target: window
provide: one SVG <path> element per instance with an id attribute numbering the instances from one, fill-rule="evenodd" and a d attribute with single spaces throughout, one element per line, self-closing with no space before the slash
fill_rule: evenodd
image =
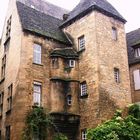
<path id="1" fill-rule="evenodd" d="M 85 38 L 86 37 L 82 36 L 78 38 L 79 51 L 83 50 L 84 48 L 85 50 Z"/>
<path id="2" fill-rule="evenodd" d="M 114 68 L 114 78 L 116 83 L 119 83 L 120 81 L 119 72 L 120 74 L 119 69 L 115 68 Z"/>
<path id="3" fill-rule="evenodd" d="M 88 95 L 87 94 L 87 86 L 86 82 L 83 82 L 79 85 L 81 85 L 81 97 L 84 96 Z"/>
<path id="4" fill-rule="evenodd" d="M 73 68 L 74 66 L 75 68 L 75 60 L 69 60 L 69 67 Z"/>
<path id="5" fill-rule="evenodd" d="M 81 140 L 87 140 L 87 130 L 85 129 L 81 131 Z"/>
<path id="6" fill-rule="evenodd" d="M 117 40 L 117 29 L 114 27 L 112 27 L 112 36 L 113 40 Z"/>
<path id="7" fill-rule="evenodd" d="M 9 48 L 10 40 L 9 40 L 5 42 L 4 47 L 4 52 L 8 52 L 7 51 Z"/>
<path id="8" fill-rule="evenodd" d="M 34 82 L 34 88 L 33 99 L 34 105 L 40 106 L 41 102 L 41 92 L 42 88 L 41 90 L 42 86 L 41 83 L 37 82 Z"/>
<path id="9" fill-rule="evenodd" d="M 3 59 L 2 57 L 2 62 L 1 73 L 1 77 L 4 78 L 5 76 L 6 64 L 6 55 L 4 55 Z"/>
<path id="10" fill-rule="evenodd" d="M 73 96 L 69 95 L 67 97 L 67 105 L 69 105 L 69 107 L 72 103 L 72 97 Z"/>
<path id="11" fill-rule="evenodd" d="M 134 80 L 134 86 L 135 90 L 140 90 L 140 70 L 138 70 L 140 69 L 136 70 L 133 72 Z"/>
<path id="12" fill-rule="evenodd" d="M 5 140 L 10 140 L 10 126 L 8 126 L 6 127 L 5 136 Z"/>
<path id="13" fill-rule="evenodd" d="M 52 58 L 52 68 L 58 68 L 59 67 L 58 58 Z"/>
<path id="14" fill-rule="evenodd" d="M 37 64 L 41 64 L 41 54 L 42 50 L 41 52 L 41 46 L 37 44 L 34 44 L 34 48 L 33 52 L 34 50 L 33 55 L 33 62 Z"/>
<path id="15" fill-rule="evenodd" d="M 136 57 L 140 57 L 140 47 L 135 49 L 134 48 L 135 56 Z"/>
<path id="16" fill-rule="evenodd" d="M 7 111 L 10 111 L 12 108 L 12 100 L 13 88 L 13 84 L 12 84 L 8 87 L 8 91 L 7 104 Z"/>
<path id="17" fill-rule="evenodd" d="M 11 24 L 12 16 L 10 16 L 10 17 L 7 21 L 6 34 L 6 41 L 10 36 L 11 28 Z"/>
<path id="18" fill-rule="evenodd" d="M 4 94 L 3 91 L 0 95 L 0 116 L 2 116 L 3 110 L 3 102 L 4 98 Z"/>

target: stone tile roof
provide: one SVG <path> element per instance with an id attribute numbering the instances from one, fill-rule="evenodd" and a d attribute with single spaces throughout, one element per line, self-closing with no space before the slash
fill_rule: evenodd
<path id="1" fill-rule="evenodd" d="M 52 51 L 50 56 L 55 57 L 59 57 L 71 59 L 73 58 L 75 58 L 73 59 L 78 58 L 78 54 L 77 53 L 73 48 L 69 47 L 70 48 L 62 48 L 64 49 L 59 48 Z"/>
<path id="2" fill-rule="evenodd" d="M 22 3 L 17 1 L 16 4 L 17 4 L 17 8 L 20 19 L 22 26 L 23 29 L 26 30 L 30 31 L 37 34 L 42 35 L 46 37 L 51 38 L 58 41 L 63 43 L 66 44 L 71 44 L 68 39 L 67 37 L 59 27 L 61 23 L 62 25 L 62 20 L 59 19 L 46 14 L 36 10 Z"/>
<path id="3" fill-rule="evenodd" d="M 63 19 L 63 14 L 67 14 L 69 11 L 63 8 L 57 6 L 50 3 L 45 0 L 16 0 L 30 7 L 33 6 L 31 7 L 35 7 L 33 8 L 48 15 L 61 19 Z"/>
<path id="4" fill-rule="evenodd" d="M 128 56 L 129 64 L 133 64 L 140 63 L 140 58 L 136 58 L 134 54 L 134 49 L 133 48 L 137 46 L 140 46 L 140 28 L 138 29 L 133 31 L 126 34 L 127 42 Z"/>
<path id="5" fill-rule="evenodd" d="M 66 25 L 70 22 L 71 22 L 75 19 L 79 17 L 81 17 L 85 15 L 86 13 L 91 11 L 92 10 L 97 10 L 107 15 L 115 18 L 123 22 L 127 22 L 126 21 L 114 7 L 109 3 L 105 0 L 81 0 L 79 4 L 69 13 L 69 17 L 68 18 L 61 26 L 62 27 Z"/>

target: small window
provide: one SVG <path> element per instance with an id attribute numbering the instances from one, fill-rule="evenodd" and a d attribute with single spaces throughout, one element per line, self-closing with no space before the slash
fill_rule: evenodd
<path id="1" fill-rule="evenodd" d="M 6 41 L 10 36 L 11 28 L 11 24 L 12 16 L 9 16 L 11 17 L 7 20 L 6 33 Z"/>
<path id="2" fill-rule="evenodd" d="M 7 111 L 10 111 L 12 108 L 12 100 L 13 88 L 13 84 L 12 84 L 8 87 L 8 91 L 7 104 Z"/>
<path id="3" fill-rule="evenodd" d="M 3 102 L 4 98 L 4 94 L 3 91 L 0 95 L 0 116 L 2 116 L 3 110 Z"/>
<path id="4" fill-rule="evenodd" d="M 73 68 L 74 66 L 75 68 L 75 60 L 69 60 L 69 67 Z"/>
<path id="5" fill-rule="evenodd" d="M 34 88 L 33 99 L 34 105 L 39 106 L 41 105 L 41 93 L 42 87 L 41 83 L 37 82 L 34 82 Z"/>
<path id="6" fill-rule="evenodd" d="M 34 44 L 33 52 L 34 50 L 33 57 L 33 62 L 36 64 L 41 64 L 41 52 L 42 54 L 41 46 L 38 44 Z"/>
<path id="7" fill-rule="evenodd" d="M 10 42 L 10 40 L 7 40 L 4 45 L 4 52 L 7 52 L 9 48 Z"/>
<path id="8" fill-rule="evenodd" d="M 113 40 L 117 40 L 117 29 L 114 27 L 112 27 L 112 36 Z"/>
<path id="9" fill-rule="evenodd" d="M 60 67 L 59 66 L 58 58 L 52 58 L 52 68 L 56 69 Z"/>
<path id="10" fill-rule="evenodd" d="M 87 86 L 86 82 L 83 82 L 79 85 L 81 85 L 81 97 L 86 96 L 87 96 Z"/>
<path id="11" fill-rule="evenodd" d="M 85 38 L 86 37 L 82 36 L 78 38 L 79 51 L 86 49 L 85 48 Z"/>
<path id="12" fill-rule="evenodd" d="M 138 68 L 136 71 L 135 69 L 133 73 L 134 81 L 134 86 L 135 90 L 140 90 L 140 70 Z"/>
<path id="13" fill-rule="evenodd" d="M 70 105 L 68 106 L 72 105 L 72 97 L 73 96 L 69 95 L 67 97 L 67 105 Z"/>
<path id="14" fill-rule="evenodd" d="M 85 129 L 81 131 L 81 140 L 87 140 L 87 130 Z"/>
<path id="15" fill-rule="evenodd" d="M 120 74 L 119 69 L 115 68 L 114 68 L 114 78 L 116 83 L 119 83 L 120 81 L 120 79 L 119 72 Z"/>
<path id="16" fill-rule="evenodd" d="M 2 57 L 2 62 L 1 73 L 1 77 L 4 78 L 5 76 L 6 64 L 6 55 L 4 55 L 3 59 Z"/>
<path id="17" fill-rule="evenodd" d="M 138 57 L 140 57 L 140 47 L 135 49 L 134 50 L 136 59 Z"/>
<path id="18" fill-rule="evenodd" d="M 10 140 L 10 126 L 8 126 L 6 127 L 5 136 L 5 140 Z"/>

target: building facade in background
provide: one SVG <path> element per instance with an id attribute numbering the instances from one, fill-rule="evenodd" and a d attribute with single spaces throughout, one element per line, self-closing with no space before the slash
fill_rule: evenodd
<path id="1" fill-rule="evenodd" d="M 41 106 L 48 109 L 50 114 L 53 118 L 58 130 L 68 136 L 69 140 L 86 140 L 86 129 L 95 127 L 99 124 L 112 117 L 117 108 L 122 109 L 132 102 L 131 99 L 129 73 L 125 32 L 124 28 L 125 20 L 114 8 L 112 5 L 105 0 L 81 0 L 79 4 L 70 12 L 42 0 L 10 0 L 2 37 L 0 50 L 1 68 L 0 93 L 0 133 L 2 139 L 11 140 L 20 140 L 22 135 L 23 129 L 25 125 L 24 121 L 27 113 L 33 106 Z"/>

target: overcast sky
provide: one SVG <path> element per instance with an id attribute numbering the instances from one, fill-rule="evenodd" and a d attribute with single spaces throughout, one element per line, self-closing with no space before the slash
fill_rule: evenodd
<path id="1" fill-rule="evenodd" d="M 134 30 L 138 28 L 140 28 L 140 0 L 108 0 L 121 14 L 127 21 L 126 26 L 125 24 L 126 29 L 126 33 L 127 32 Z M 80 0 L 46 0 L 52 3 L 60 6 L 66 9 L 69 9 L 70 10 L 76 6 Z M 7 9 L 8 3 L 9 0 L 0 0 L 0 36 L 1 38 L 1 34 L 3 27 L 4 21 Z"/>

